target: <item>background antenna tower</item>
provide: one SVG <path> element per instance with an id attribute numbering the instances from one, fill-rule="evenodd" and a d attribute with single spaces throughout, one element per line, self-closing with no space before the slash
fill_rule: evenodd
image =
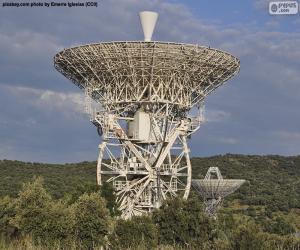
<path id="1" fill-rule="evenodd" d="M 239 71 L 239 60 L 228 53 L 219 50 L 197 45 L 188 44 L 150 41 L 158 15 L 153 12 L 141 12 L 140 16 L 145 38 L 144 41 L 103 42 L 65 49 L 54 56 L 54 62 L 55 68 L 80 88 L 85 90 L 86 95 L 98 103 L 98 109 L 91 111 L 91 120 L 102 137 L 102 141 L 99 147 L 99 154 L 97 166 L 97 181 L 100 186 L 104 181 L 112 183 L 123 218 L 128 218 L 148 212 L 161 205 L 162 200 L 178 196 L 185 198 L 189 195 L 191 183 L 191 166 L 187 138 L 198 130 L 203 120 L 201 114 L 191 117 L 190 110 L 194 107 L 199 107 L 207 95 L 233 76 Z"/>
<path id="2" fill-rule="evenodd" d="M 232 179 L 223 179 L 220 170 L 216 167 L 210 167 L 208 170 L 204 179 L 192 179 L 192 185 L 201 197 L 203 198 L 205 207 L 205 212 L 210 216 L 216 218 L 216 214 L 224 198 L 238 189 L 246 180 Z"/>

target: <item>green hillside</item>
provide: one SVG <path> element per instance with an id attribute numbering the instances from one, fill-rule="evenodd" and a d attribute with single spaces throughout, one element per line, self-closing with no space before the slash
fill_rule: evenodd
<path id="1" fill-rule="evenodd" d="M 220 156 L 197 158 L 192 158 L 193 178 L 203 178 L 208 168 L 212 166 L 220 167 L 223 177 L 229 178 L 246 179 L 247 181 L 240 189 L 239 191 L 229 197 L 228 200 L 238 199 L 242 205 L 266 205 L 273 210 L 288 211 L 293 208 L 300 208 L 300 156 L 291 157 L 275 156 L 258 156 L 236 155 L 227 154 Z M 67 194 L 71 194 L 83 191 L 95 184 L 96 180 L 96 162 L 85 162 L 61 165 L 57 164 L 48 164 L 3 160 L 0 163 L 0 196 L 9 195 L 15 197 L 21 188 L 23 183 L 31 180 L 35 176 L 43 176 L 46 189 L 56 198 L 60 198 Z"/>
<path id="2" fill-rule="evenodd" d="M 87 186 L 95 185 L 96 179 L 95 170 L 96 166 L 96 162 L 84 162 L 73 164 L 66 164 L 62 165 L 56 164 L 49 164 L 25 162 L 5 160 L 1 160 L 0 163 L 0 176 L 2 177 L 0 180 L 0 196 L 8 195 L 14 197 L 16 197 L 21 188 L 23 183 L 31 181 L 33 177 L 42 176 L 44 179 L 46 189 L 56 198 L 60 198 L 67 194 L 72 194 L 79 191 L 83 192 Z"/>
<path id="3" fill-rule="evenodd" d="M 123 249 L 123 244 L 127 244 L 134 249 L 140 249 L 140 238 L 145 242 L 144 246 L 150 248 L 158 244 L 173 247 L 165 249 L 177 249 L 176 246 L 189 248 L 200 244 L 203 249 L 218 249 L 220 243 L 226 249 L 272 249 L 276 246 L 286 250 L 288 246 L 295 246 L 296 235 L 300 230 L 300 156 L 286 157 L 274 155 L 270 156 L 238 155 L 227 154 L 218 156 L 197 158 L 192 158 L 193 178 L 203 178 L 208 168 L 214 166 L 219 167 L 224 178 L 247 179 L 246 183 L 235 193 L 227 197 L 219 214 L 219 218 L 217 222 L 205 217 L 202 211 L 202 202 L 193 191 L 187 202 L 180 200 L 165 204 L 161 210 L 156 212 L 151 217 L 139 218 L 125 222 L 116 218 L 113 207 L 112 194 L 109 187 L 101 191 L 102 196 L 106 199 L 105 203 L 110 212 L 111 219 L 106 220 L 114 225 L 112 231 L 106 233 L 116 249 Z M 98 199 L 92 194 L 98 191 L 95 178 L 96 162 L 85 162 L 73 164 L 47 164 L 2 160 L 0 164 L 0 223 L 4 229 L 0 233 L 10 237 L 17 232 L 17 238 L 24 234 L 31 234 L 35 245 L 35 236 L 41 243 L 44 238 L 49 242 L 49 236 L 44 236 L 36 233 L 33 229 L 37 224 L 31 225 L 29 231 L 15 222 L 22 217 L 29 201 L 41 196 L 47 201 L 42 211 L 66 220 L 66 215 L 70 216 L 70 222 L 79 216 L 71 216 L 77 211 L 81 214 L 82 204 L 87 203 L 92 199 Z M 43 177 L 44 183 L 22 185 L 39 176 Z M 70 237 L 74 240 L 74 234 L 72 230 L 64 236 L 60 234 L 65 244 L 71 244 L 64 241 Z M 95 202 L 104 212 L 102 199 Z M 55 234 L 58 230 L 56 226 L 46 230 Z M 25 199 L 25 207 L 18 208 L 18 203 Z M 83 245 L 91 243 L 80 238 L 76 236 Z M 133 231 L 142 236 L 136 238 L 132 238 Z M 268 246 L 258 242 L 272 242 Z M 76 226 L 75 222 L 69 227 L 73 230 Z M 256 245 L 247 245 L 249 241 L 253 241 Z M 94 217 L 84 219 L 94 221 Z M 56 211 L 64 211 L 63 215 L 59 213 Z M 219 232 L 215 235 L 211 235 L 212 232 Z M 173 226 L 175 231 L 169 232 Z M 8 247 L 4 244 L 3 250 Z M 8 195 L 12 198 L 4 198 Z M 177 210 L 172 208 L 177 206 Z"/>

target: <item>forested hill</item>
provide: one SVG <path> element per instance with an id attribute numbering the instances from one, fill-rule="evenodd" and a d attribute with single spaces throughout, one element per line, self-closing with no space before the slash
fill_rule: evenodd
<path id="1" fill-rule="evenodd" d="M 241 155 L 226 154 L 218 156 L 197 158 L 192 158 L 193 178 L 203 178 L 208 168 L 212 166 L 219 167 L 223 176 L 227 178 L 246 179 L 247 183 L 243 185 L 239 192 L 231 197 L 239 198 L 245 203 L 254 205 L 269 204 L 269 200 L 274 200 L 279 207 L 284 210 L 287 206 L 300 208 L 300 156 L 287 157 L 274 155 L 269 156 Z M 67 164 L 47 164 L 5 160 L 0 160 L 0 196 L 10 195 L 15 197 L 22 186 L 22 183 L 30 181 L 35 176 L 40 176 L 44 177 L 45 185 L 52 195 L 57 198 L 63 197 L 67 193 L 72 193 L 94 185 L 96 181 L 96 162 L 86 162 Z"/>
<path id="2" fill-rule="evenodd" d="M 197 246 L 201 243 L 202 249 L 290 249 L 289 247 L 299 246 L 299 237 L 293 236 L 299 234 L 300 228 L 300 156 L 286 157 L 274 155 L 270 156 L 238 155 L 229 154 L 210 157 L 192 158 L 193 178 L 203 178 L 210 166 L 219 167 L 224 178 L 245 179 L 246 183 L 235 193 L 227 197 L 219 214 L 219 221 L 207 221 L 204 216 L 201 207 L 202 202 L 192 193 L 187 201 L 176 200 L 170 205 L 165 205 L 152 216 L 124 222 L 119 220 L 113 212 L 110 220 L 115 221 L 116 226 L 113 231 L 104 233 L 121 246 L 127 243 L 129 248 L 136 245 L 139 250 L 141 239 L 152 247 L 158 244 L 182 246 Z M 49 238 L 57 239 L 58 227 L 46 228 L 53 234 L 43 234 L 40 230 L 40 224 L 31 224 L 31 219 L 27 221 L 27 212 L 32 215 L 32 209 L 37 209 L 42 218 L 46 217 L 52 222 L 50 215 L 60 216 L 63 226 L 70 213 L 72 219 L 81 216 L 82 206 L 93 207 L 104 207 L 98 195 L 93 195 L 99 190 L 96 184 L 96 162 L 84 162 L 73 164 L 48 164 L 3 160 L 0 163 L 0 226 L 0 234 L 9 235 L 20 233 L 30 233 L 38 239 L 48 242 Z M 106 202 L 107 209 L 112 212 L 115 205 L 111 188 L 108 186 L 100 191 Z M 63 230 L 63 240 L 74 237 L 79 239 L 82 244 L 94 244 L 95 237 L 86 242 L 81 238 L 73 235 L 72 231 L 77 224 L 70 224 L 71 232 Z M 38 231 L 27 230 L 28 223 Z M 33 177 L 43 176 L 43 187 L 39 179 Z M 18 224 L 21 217 L 25 220 L 24 225 Z M 39 202 L 27 203 L 35 199 L 41 198 Z M 89 218 L 91 223 L 95 226 L 94 217 Z M 132 234 L 140 236 L 133 240 Z M 272 244 L 267 248 L 264 243 Z M 141 235 L 132 231 L 139 232 L 144 231 Z M 23 183 L 32 182 L 22 187 Z M 36 206 L 41 203 L 44 207 Z M 186 225 L 187 217 L 190 222 Z M 179 208 L 174 211 L 174 206 Z M 216 235 L 211 234 L 218 231 Z"/>
<path id="3" fill-rule="evenodd" d="M 242 204 L 255 205 L 265 205 L 272 210 L 276 210 L 287 211 L 292 208 L 300 208 L 300 156 L 287 157 L 272 155 L 273 156 L 234 155 L 229 154 L 222 156 L 217 156 L 206 158 L 195 158 L 192 160 L 193 166 L 193 178 L 202 177 L 206 170 L 210 166 L 216 166 L 220 168 L 223 177 L 229 178 L 244 179 L 248 181 L 243 185 L 238 192 L 230 196 L 230 199 L 239 198 Z"/>
<path id="4" fill-rule="evenodd" d="M 237 155 L 228 154 L 219 156 L 196 158 L 192 158 L 193 178 L 203 178 L 208 168 L 212 166 L 219 167 L 223 176 L 227 178 L 245 179 L 247 181 L 238 192 L 230 196 L 230 200 L 236 199 L 240 199 L 241 204 L 256 205 L 270 205 L 275 209 L 286 211 L 291 208 L 300 208 L 300 156 L 285 157 L 276 155 L 268 156 L 244 155 Z M 78 192 L 83 192 L 94 185 L 96 181 L 95 176 L 96 166 L 96 162 L 86 162 L 67 164 L 48 164 L 25 162 L 6 160 L 0 161 L 0 196 L 16 196 L 22 186 L 22 183 L 30 181 L 35 176 L 40 176 L 44 177 L 45 185 L 48 191 L 56 198 L 60 198 L 67 194 L 72 194 Z"/>
<path id="5" fill-rule="evenodd" d="M 229 178 L 246 179 L 247 181 L 239 191 L 229 197 L 229 200 L 238 199 L 241 205 L 267 205 L 268 209 L 273 210 L 288 211 L 292 208 L 300 208 L 300 156 L 285 157 L 273 155 L 271 156 L 237 155 L 227 154 L 218 156 L 197 158 L 192 158 L 193 178 L 200 178 L 204 176 L 208 168 L 212 166 L 219 167 L 224 178 Z M 0 196 L 16 196 L 22 186 L 22 183 L 30 181 L 35 176 L 43 176 L 46 189 L 56 198 L 60 198 L 68 194 L 72 194 L 84 192 L 95 185 L 95 181 L 96 162 L 85 162 L 70 164 L 48 164 L 25 162 L 6 160 L 0 161 Z"/>

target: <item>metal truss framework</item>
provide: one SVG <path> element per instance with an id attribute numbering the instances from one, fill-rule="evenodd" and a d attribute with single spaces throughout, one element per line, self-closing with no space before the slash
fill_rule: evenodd
<path id="1" fill-rule="evenodd" d="M 99 186 L 104 181 L 113 183 L 123 218 L 127 218 L 147 212 L 159 207 L 162 200 L 179 195 L 187 199 L 190 190 L 191 182 L 191 168 L 187 138 L 199 128 L 203 118 L 201 114 L 201 104 L 207 95 L 239 71 L 239 60 L 226 52 L 196 45 L 160 42 L 110 42 L 106 43 L 91 44 L 66 49 L 55 55 L 54 60 L 55 68 L 78 86 L 85 90 L 87 106 L 87 110 L 91 115 L 91 120 L 103 136 L 103 140 L 99 147 L 99 154 L 97 168 L 97 179 Z M 137 126 L 140 117 L 144 117 L 146 122 L 139 126 L 137 135 L 132 127 Z M 193 107 L 198 108 L 199 112 L 195 117 L 189 117 L 189 112 Z M 100 108 L 93 110 L 90 105 L 92 99 L 97 102 Z M 148 130 L 146 138 L 142 138 L 139 133 Z"/>
<path id="2" fill-rule="evenodd" d="M 201 197 L 203 198 L 205 207 L 205 211 L 210 217 L 216 218 L 217 212 L 221 205 L 224 198 L 230 194 L 236 191 L 246 180 L 232 179 L 223 179 L 220 170 L 216 167 L 210 167 L 208 170 L 206 175 L 204 179 L 192 179 L 192 185 Z"/>
<path id="3" fill-rule="evenodd" d="M 187 145 L 187 136 L 195 131 L 199 128 L 201 121 L 201 116 L 184 120 L 172 119 L 167 115 L 169 108 L 167 104 L 165 107 L 150 115 L 150 119 L 153 133 L 150 141 L 142 142 L 133 138 L 129 138 L 126 127 L 122 126 L 122 122 L 129 119 L 112 115 L 105 112 L 96 114 L 95 121 L 100 124 L 103 131 L 103 141 L 99 146 L 99 155 L 97 167 L 97 181 L 101 186 L 103 179 L 108 182 L 112 182 L 118 198 L 119 208 L 122 212 L 122 217 L 127 219 L 135 215 L 140 215 L 145 212 L 150 212 L 155 208 L 159 208 L 163 200 L 179 195 L 187 199 L 190 190 L 191 182 L 191 165 L 189 157 L 189 149 Z"/>
<path id="4" fill-rule="evenodd" d="M 110 42 L 106 43 L 92 44 L 66 49 L 55 55 L 54 60 L 56 69 L 81 88 L 90 87 L 92 98 L 101 103 L 104 109 L 110 111 L 112 110 L 120 112 L 129 108 L 129 104 L 133 110 L 133 106 L 137 103 L 148 103 L 152 104 L 169 103 L 177 106 L 174 112 L 186 111 L 196 104 L 200 102 L 212 91 L 234 75 L 239 71 L 239 60 L 233 56 L 225 52 L 218 50 L 197 45 L 158 42 Z"/>

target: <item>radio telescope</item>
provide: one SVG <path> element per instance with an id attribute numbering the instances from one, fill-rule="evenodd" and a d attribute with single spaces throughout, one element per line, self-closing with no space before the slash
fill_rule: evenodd
<path id="1" fill-rule="evenodd" d="M 228 53 L 219 50 L 197 45 L 168 42 L 151 41 L 158 13 L 145 11 L 140 13 L 140 17 L 144 33 L 145 41 L 124 41 L 89 44 L 65 49 L 55 55 L 54 62 L 55 68 L 85 92 L 87 109 L 91 116 L 91 120 L 102 137 L 102 142 L 99 146 L 99 154 L 97 166 L 97 181 L 100 186 L 104 181 L 112 183 L 123 219 L 149 212 L 155 208 L 159 208 L 163 200 L 177 196 L 187 198 L 190 192 L 191 180 L 191 166 L 187 138 L 199 128 L 202 121 L 201 105 L 206 96 L 236 74 L 239 70 L 239 60 Z M 190 114 L 192 108 L 199 111 L 193 118 Z M 96 109 L 92 108 L 92 99 L 99 105 Z"/>
<path id="2" fill-rule="evenodd" d="M 199 195 L 203 198 L 205 207 L 205 212 L 210 216 L 216 218 L 216 213 L 222 202 L 224 198 L 238 189 L 246 180 L 234 179 L 223 179 L 220 170 L 216 167 L 210 167 L 208 170 L 206 175 L 204 179 L 192 179 L 192 185 Z"/>

